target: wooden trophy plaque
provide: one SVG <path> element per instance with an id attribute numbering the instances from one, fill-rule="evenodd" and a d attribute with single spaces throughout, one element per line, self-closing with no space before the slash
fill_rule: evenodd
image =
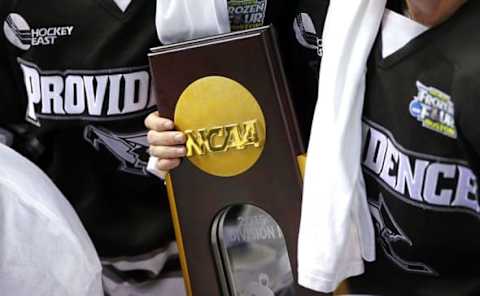
<path id="1" fill-rule="evenodd" d="M 182 266 L 188 294 L 195 296 L 266 296 L 313 295 L 310 291 L 296 285 L 297 255 L 297 241 L 300 217 L 304 152 L 272 27 L 263 27 L 256 29 L 155 48 L 149 56 L 155 94 L 160 115 L 172 119 L 176 128 L 187 135 L 187 156 L 178 167 L 171 172 L 166 181 Z"/>

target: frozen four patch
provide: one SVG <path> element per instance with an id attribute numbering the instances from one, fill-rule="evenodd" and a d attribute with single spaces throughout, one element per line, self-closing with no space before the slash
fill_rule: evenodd
<path id="1" fill-rule="evenodd" d="M 449 95 L 433 87 L 429 87 L 417 80 L 416 85 L 418 92 L 409 105 L 410 114 L 420 122 L 422 122 L 422 126 L 436 132 L 455 139 L 457 138 L 457 131 L 455 126 L 454 113 L 454 105 Z"/>

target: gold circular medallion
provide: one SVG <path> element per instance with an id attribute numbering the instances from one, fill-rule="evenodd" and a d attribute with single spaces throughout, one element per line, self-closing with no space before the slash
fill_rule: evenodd
<path id="1" fill-rule="evenodd" d="M 266 136 L 266 128 L 263 113 L 254 96 L 241 84 L 229 78 L 218 76 L 209 76 L 197 80 L 190 84 L 182 93 L 177 103 L 174 118 L 176 128 L 187 135 L 187 159 L 204 172 L 217 176 L 229 177 L 243 173 L 253 166 L 259 158 L 263 150 Z"/>

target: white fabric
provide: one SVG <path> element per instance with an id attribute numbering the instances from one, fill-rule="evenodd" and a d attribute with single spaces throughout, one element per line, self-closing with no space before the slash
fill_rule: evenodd
<path id="1" fill-rule="evenodd" d="M 226 0 L 157 0 L 156 17 L 156 25 L 158 37 L 163 44 L 169 44 L 208 36 L 217 34 L 226 33 L 230 31 L 227 2 Z"/>
<path id="2" fill-rule="evenodd" d="M 139 270 L 148 271 L 152 275 L 157 276 L 161 274 L 162 270 L 166 263 L 170 260 L 174 260 L 179 256 L 177 244 L 174 240 L 165 247 L 157 250 L 148 254 L 144 254 L 137 256 L 106 258 L 102 258 L 101 261 L 103 266 L 111 266 L 120 271 L 132 271 Z"/>
<path id="3" fill-rule="evenodd" d="M 73 209 L 61 193 L 44 173 L 32 163 L 4 145 L 0 143 L 0 284 L 1 290 L 0 294 L 20 296 L 103 296 L 101 281 L 101 265 L 92 243 Z"/>
<path id="4" fill-rule="evenodd" d="M 163 180 L 164 180 L 166 176 L 166 172 L 161 170 L 157 169 L 156 165 L 159 160 L 159 158 L 154 156 L 150 156 L 146 167 L 147 171 Z"/>
<path id="5" fill-rule="evenodd" d="M 181 274 L 176 272 L 170 273 L 161 272 L 167 261 L 178 259 L 178 249 L 175 242 L 171 242 L 166 248 L 158 250 L 154 253 L 139 256 L 102 259 L 102 263 L 104 267 L 103 280 L 105 290 L 109 295 L 120 296 L 159 296 L 163 295 L 186 296 L 186 292 L 184 282 Z M 146 281 L 138 282 L 128 279 L 122 278 L 122 273 L 135 270 L 147 271 L 155 277 Z"/>
<path id="6" fill-rule="evenodd" d="M 386 10 L 383 17 L 382 26 L 382 57 L 385 58 L 392 54 L 406 45 L 410 41 L 430 28 L 402 15 L 390 10 Z"/>
<path id="7" fill-rule="evenodd" d="M 300 285 L 320 292 L 331 292 L 347 277 L 361 274 L 364 270 L 362 257 L 370 262 L 375 259 L 374 231 L 367 204 L 363 177 L 360 164 L 362 135 L 361 122 L 365 84 L 366 62 L 379 29 L 386 2 L 385 0 L 359 0 L 355 1 L 333 0 L 330 4 L 323 33 L 324 53 L 320 75 L 318 100 L 313 122 L 306 166 L 302 212 L 298 250 L 298 280 Z"/>
<path id="8" fill-rule="evenodd" d="M 119 284 L 112 280 L 104 276 L 104 284 L 110 295 L 117 296 L 187 296 L 184 286 L 184 281 L 182 277 L 176 277 L 162 278 L 161 280 L 155 279 L 150 281 L 139 283 L 133 282 L 123 282 Z"/>
<path id="9" fill-rule="evenodd" d="M 132 0 L 113 0 L 122 12 L 125 12 L 126 10 L 130 4 Z"/>

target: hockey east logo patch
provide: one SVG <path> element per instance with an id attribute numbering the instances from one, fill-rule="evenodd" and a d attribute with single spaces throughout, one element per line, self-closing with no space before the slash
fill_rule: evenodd
<path id="1" fill-rule="evenodd" d="M 267 7 L 267 0 L 229 0 L 228 3 L 228 8 L 231 27 L 231 31 L 235 31 L 249 29 L 258 27 L 263 25 L 266 13 Z"/>
<path id="2" fill-rule="evenodd" d="M 457 138 L 457 131 L 455 126 L 454 113 L 454 105 L 449 95 L 433 87 L 426 86 L 417 80 L 416 85 L 418 92 L 409 105 L 410 114 L 420 122 L 422 122 L 422 126 L 436 132 L 455 139 Z"/>
<path id="3" fill-rule="evenodd" d="M 7 40 L 15 46 L 23 50 L 28 50 L 33 46 L 39 46 L 54 45 L 59 38 L 71 36 L 74 28 L 73 26 L 61 26 L 47 27 L 31 28 L 27 21 L 20 15 L 15 13 L 9 14 L 4 22 L 3 29 Z"/>

